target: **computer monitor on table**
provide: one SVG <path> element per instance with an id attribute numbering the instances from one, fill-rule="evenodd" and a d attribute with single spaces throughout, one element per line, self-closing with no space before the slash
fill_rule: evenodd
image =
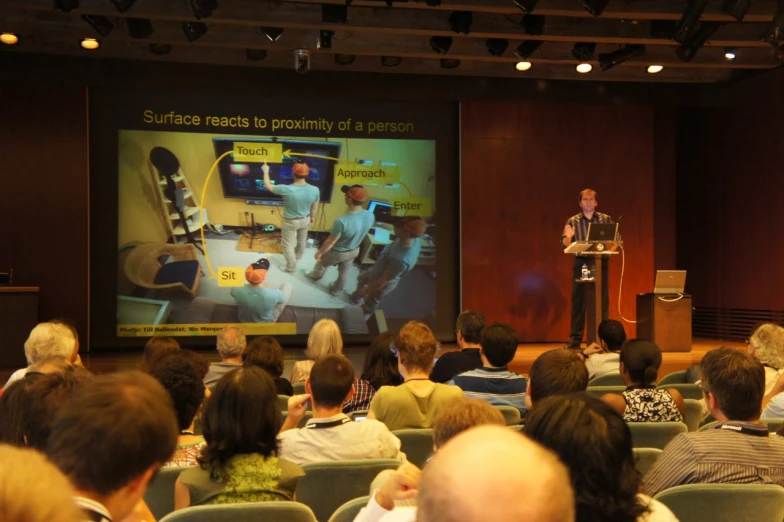
<path id="1" fill-rule="evenodd" d="M 368 211 L 374 213 L 376 224 L 385 224 L 391 229 L 393 223 L 392 208 L 390 202 L 375 200 L 370 200 L 368 206 Z"/>

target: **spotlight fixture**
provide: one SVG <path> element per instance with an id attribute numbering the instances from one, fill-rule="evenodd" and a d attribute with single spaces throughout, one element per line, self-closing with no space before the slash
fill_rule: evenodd
<path id="1" fill-rule="evenodd" d="M 100 46 L 100 40 L 93 38 L 84 38 L 80 42 L 81 49 L 90 50 L 97 50 Z"/>
<path id="2" fill-rule="evenodd" d="M 8 32 L 4 32 L 0 34 L 0 42 L 7 45 L 15 45 L 19 43 L 19 38 L 16 34 Z"/>
<path id="3" fill-rule="evenodd" d="M 355 55 L 351 54 L 335 54 L 334 59 L 335 63 L 339 65 L 348 65 L 352 64 L 355 60 Z"/>
<path id="4" fill-rule="evenodd" d="M 114 28 L 114 24 L 107 18 L 103 16 L 95 15 L 82 15 L 81 18 L 91 26 L 99 35 L 103 37 L 107 37 L 111 32 Z"/>
<path id="5" fill-rule="evenodd" d="M 601 53 L 598 58 L 602 71 L 606 71 L 630 59 L 644 55 L 646 46 L 638 44 L 630 44 L 610 53 Z"/>
<path id="6" fill-rule="evenodd" d="M 152 35 L 154 31 L 151 21 L 148 19 L 132 18 L 128 18 L 126 22 L 129 36 L 136 39 L 143 39 Z"/>
<path id="7" fill-rule="evenodd" d="M 725 49 L 725 53 L 724 55 L 726 60 L 734 60 L 737 56 L 737 48 L 733 47 L 726 47 Z"/>
<path id="8" fill-rule="evenodd" d="M 110 0 L 114 5 L 118 12 L 123 13 L 129 9 L 135 2 L 137 0 Z"/>
<path id="9" fill-rule="evenodd" d="M 189 0 L 190 7 L 194 14 L 197 19 L 201 19 L 209 17 L 218 6 L 217 0 Z"/>
<path id="10" fill-rule="evenodd" d="M 573 57 L 581 62 L 587 62 L 593 59 L 594 51 L 595 53 L 596 43 L 592 42 L 579 42 L 574 44 L 572 51 Z"/>
<path id="11" fill-rule="evenodd" d="M 734 18 L 739 22 L 741 22 L 750 8 L 751 0 L 724 0 L 722 7 L 722 11 L 726 14 Z"/>
<path id="12" fill-rule="evenodd" d="M 514 0 L 514 4 L 522 11 L 527 14 L 531 13 L 535 8 L 539 1 L 540 0 Z"/>
<path id="13" fill-rule="evenodd" d="M 520 24 L 525 34 L 535 36 L 539 36 L 543 34 L 545 22 L 545 16 L 539 15 L 526 15 L 521 19 Z"/>
<path id="14" fill-rule="evenodd" d="M 281 36 L 284 30 L 283 28 L 269 27 L 261 27 L 257 29 L 266 36 L 270 41 L 274 42 L 278 40 Z"/>
<path id="15" fill-rule="evenodd" d="M 663 70 L 663 66 L 659 65 L 652 65 L 648 66 L 647 71 L 650 74 L 656 74 L 662 71 Z"/>
<path id="16" fill-rule="evenodd" d="M 267 55 L 267 50 L 261 49 L 246 49 L 245 51 L 246 59 L 249 61 L 261 61 L 265 59 Z"/>
<path id="17" fill-rule="evenodd" d="M 676 25 L 675 30 L 671 38 L 675 42 L 683 44 L 696 30 L 700 18 L 707 6 L 709 0 L 688 0 L 683 14 L 680 20 Z"/>
<path id="18" fill-rule="evenodd" d="M 317 49 L 330 49 L 332 46 L 332 40 L 334 35 L 334 31 L 330 30 L 319 30 L 318 32 Z"/>
<path id="19" fill-rule="evenodd" d="M 588 12 L 594 16 L 600 16 L 608 4 L 610 0 L 582 0 L 582 5 Z"/>
<path id="20" fill-rule="evenodd" d="M 502 56 L 508 47 L 509 43 L 508 39 L 494 38 L 486 39 L 485 44 L 487 48 L 488 53 L 492 56 L 498 57 Z"/>
<path id="21" fill-rule="evenodd" d="M 700 24 L 698 28 L 676 49 L 676 54 L 682 61 L 687 62 L 691 61 L 696 54 L 704 45 L 708 40 L 722 24 L 715 22 L 705 22 Z"/>
<path id="22" fill-rule="evenodd" d="M 402 57 L 390 56 L 381 56 L 381 65 L 387 67 L 394 67 L 399 65 L 402 61 Z"/>
<path id="23" fill-rule="evenodd" d="M 473 20 L 473 13 L 468 11 L 453 11 L 448 20 L 449 25 L 452 31 L 459 33 L 468 34 Z"/>
<path id="24" fill-rule="evenodd" d="M 322 17 L 322 22 L 330 24 L 343 24 L 347 23 L 347 19 L 348 7 L 344 5 L 323 4 L 321 5 Z"/>
<path id="25" fill-rule="evenodd" d="M 440 61 L 440 67 L 444 69 L 457 69 L 460 65 L 460 60 L 456 59 L 442 58 Z"/>
<path id="26" fill-rule="evenodd" d="M 780 6 L 777 11 L 772 22 L 768 27 L 761 39 L 777 48 L 782 39 L 784 31 L 784 3 L 779 3 Z"/>
<path id="27" fill-rule="evenodd" d="M 580 63 L 575 68 L 577 72 L 581 74 L 585 74 L 591 72 L 592 68 L 592 65 L 588 63 Z"/>
<path id="28" fill-rule="evenodd" d="M 79 0 L 54 0 L 54 9 L 56 9 L 65 12 L 69 12 L 73 9 L 79 8 Z"/>
<path id="29" fill-rule="evenodd" d="M 184 22 L 182 25 L 183 31 L 189 43 L 195 41 L 203 36 L 207 33 L 208 29 L 204 23 L 200 22 Z"/>
<path id="30" fill-rule="evenodd" d="M 532 63 L 527 61 L 521 61 L 516 63 L 515 67 L 517 71 L 526 71 L 532 68 Z"/>
<path id="31" fill-rule="evenodd" d="M 525 60 L 538 49 L 542 45 L 542 41 L 534 40 L 527 40 L 529 41 L 524 41 L 520 44 L 519 44 L 514 53 L 520 60 Z"/>
<path id="32" fill-rule="evenodd" d="M 429 43 L 430 46 L 433 51 L 439 54 L 447 54 L 453 42 L 453 38 L 446 36 L 434 36 L 430 38 Z"/>
<path id="33" fill-rule="evenodd" d="M 154 43 L 149 44 L 149 49 L 152 54 L 160 56 L 169 54 L 172 50 L 172 44 Z"/>

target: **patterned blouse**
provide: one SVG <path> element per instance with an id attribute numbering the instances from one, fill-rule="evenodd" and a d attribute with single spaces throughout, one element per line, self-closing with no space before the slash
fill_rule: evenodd
<path id="1" fill-rule="evenodd" d="M 627 422 L 683 422 L 683 417 L 678 409 L 672 396 L 667 390 L 650 387 L 628 387 L 622 394 L 626 402 L 626 407 L 622 419 Z"/>

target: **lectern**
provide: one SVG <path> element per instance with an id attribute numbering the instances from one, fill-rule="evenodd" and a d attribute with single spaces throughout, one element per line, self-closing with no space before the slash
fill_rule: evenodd
<path id="1" fill-rule="evenodd" d="M 7 369 L 17 369 L 27 366 L 24 350 L 24 344 L 31 330 L 38 322 L 38 287 L 18 287 L 0 286 L 0 313 L 0 361 L 0 367 Z"/>

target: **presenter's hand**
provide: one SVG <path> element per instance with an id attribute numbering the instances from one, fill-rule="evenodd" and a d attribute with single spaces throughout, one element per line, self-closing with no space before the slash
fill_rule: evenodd
<path id="1" fill-rule="evenodd" d="M 421 472 L 417 467 L 409 463 L 405 463 L 397 469 L 394 475 L 388 480 L 384 484 L 377 492 L 375 498 L 380 507 L 390 511 L 394 508 L 394 502 L 397 500 L 408 500 L 416 497 L 418 484 L 420 480 Z"/>
<path id="2" fill-rule="evenodd" d="M 269 173 L 269 167 L 265 161 L 262 166 L 262 170 L 263 174 L 268 175 Z"/>
<path id="3" fill-rule="evenodd" d="M 563 234 L 566 237 L 570 239 L 574 237 L 575 233 L 575 232 L 574 228 L 570 225 L 567 224 L 564 229 Z"/>
<path id="4" fill-rule="evenodd" d="M 287 408 L 289 416 L 298 419 L 302 419 L 305 415 L 307 410 L 306 406 L 306 402 L 310 399 L 310 394 L 304 394 L 298 395 L 291 396 L 288 400 Z"/>

